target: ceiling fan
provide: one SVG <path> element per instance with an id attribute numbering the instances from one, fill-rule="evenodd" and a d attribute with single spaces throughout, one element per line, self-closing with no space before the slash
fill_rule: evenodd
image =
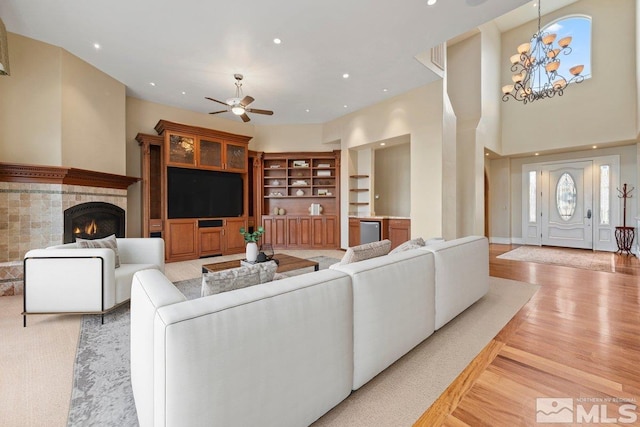
<path id="1" fill-rule="evenodd" d="M 250 121 L 249 116 L 245 113 L 252 113 L 268 115 L 273 115 L 273 111 L 251 108 L 247 108 L 255 99 L 250 96 L 246 96 L 242 97 L 242 86 L 243 74 L 234 74 L 236 88 L 235 97 L 227 99 L 225 102 L 209 97 L 204 97 L 207 99 L 224 105 L 227 107 L 225 110 L 215 111 L 208 114 L 217 114 L 230 111 L 236 115 L 240 116 L 243 121 L 246 122 Z"/>

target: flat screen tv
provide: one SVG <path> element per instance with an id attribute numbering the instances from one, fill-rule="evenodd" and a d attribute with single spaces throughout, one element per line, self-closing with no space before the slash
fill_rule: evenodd
<path id="1" fill-rule="evenodd" d="M 203 218 L 226 217 L 237 217 L 243 215 L 243 182 L 241 174 L 172 167 L 168 167 L 167 185 L 168 219 L 181 218 Z"/>

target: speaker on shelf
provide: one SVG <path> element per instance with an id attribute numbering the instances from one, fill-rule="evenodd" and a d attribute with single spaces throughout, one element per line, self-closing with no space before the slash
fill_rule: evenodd
<path id="1" fill-rule="evenodd" d="M 223 220 L 199 220 L 198 223 L 198 227 L 201 228 L 223 227 Z"/>

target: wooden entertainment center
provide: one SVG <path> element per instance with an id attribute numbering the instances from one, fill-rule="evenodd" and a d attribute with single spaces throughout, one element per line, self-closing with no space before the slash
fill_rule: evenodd
<path id="1" fill-rule="evenodd" d="M 165 257 L 168 262 L 194 259 L 208 256 L 241 253 L 245 250 L 245 242 L 239 231 L 242 227 L 249 228 L 261 225 L 266 229 L 261 243 L 269 243 L 276 249 L 336 249 L 340 248 L 339 215 L 339 167 L 340 151 L 323 152 L 269 153 L 248 151 L 250 137 L 160 120 L 155 127 L 158 135 L 139 133 L 136 137 L 141 149 L 142 183 L 142 231 L 144 237 L 162 237 L 165 241 Z M 168 177 L 171 167 L 197 171 L 213 171 L 242 177 L 242 213 L 232 217 L 169 217 Z"/>

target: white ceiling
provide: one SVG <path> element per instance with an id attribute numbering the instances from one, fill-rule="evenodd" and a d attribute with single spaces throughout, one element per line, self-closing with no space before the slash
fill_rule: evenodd
<path id="1" fill-rule="evenodd" d="M 69 0 L 1 0 L 0 15 L 8 31 L 62 47 L 126 85 L 127 95 L 203 113 L 219 110 L 220 105 L 204 99 L 206 95 L 223 101 L 234 95 L 234 73 L 244 73 L 244 93 L 257 99 L 250 107 L 275 110 L 274 116 L 250 115 L 254 124 L 322 123 L 436 80 L 436 76 L 413 57 L 433 47 L 504 14 L 530 0 L 439 0 L 435 6 L 427 6 L 427 0 L 407 0 L 400 2 L 384 0 L 325 0 L 316 2 L 287 0 L 246 0 L 242 2 L 193 0 L 115 0 L 105 1 Z M 240 121 L 229 112 L 219 116 Z M 273 43 L 275 36 L 283 40 L 279 46 Z M 102 46 L 98 51 L 93 47 L 94 42 Z M 343 73 L 349 73 L 349 79 L 342 78 Z"/>

